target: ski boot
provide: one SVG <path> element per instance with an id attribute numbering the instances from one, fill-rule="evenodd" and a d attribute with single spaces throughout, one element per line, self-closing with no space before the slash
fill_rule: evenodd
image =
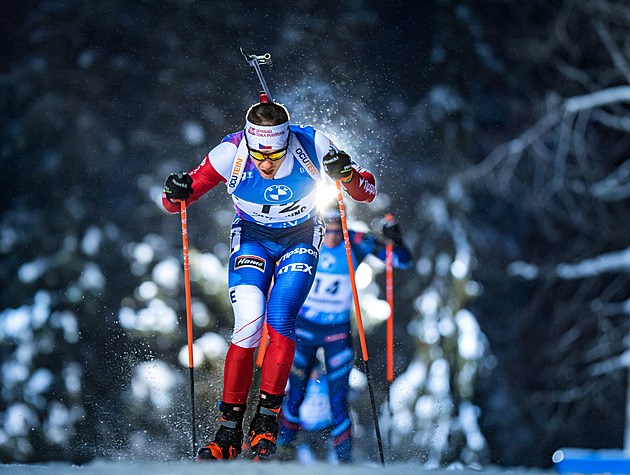
<path id="1" fill-rule="evenodd" d="M 279 427 L 278 420 L 278 416 L 284 396 L 284 394 L 274 395 L 261 391 L 260 396 L 260 401 L 257 407 L 256 413 L 250 424 L 250 446 L 254 455 L 254 461 L 267 461 L 276 451 L 276 440 Z"/>
<path id="2" fill-rule="evenodd" d="M 228 460 L 237 457 L 241 452 L 243 437 L 242 423 L 245 412 L 246 405 L 242 404 L 232 404 L 220 402 L 219 409 L 222 413 L 221 424 L 215 436 L 215 440 L 206 447 L 199 450 L 198 455 L 198 461 L 219 460 Z"/>
<path id="3" fill-rule="evenodd" d="M 352 438 L 348 438 L 340 443 L 334 446 L 337 457 L 339 464 L 348 464 L 352 463 L 352 455 L 351 457 L 352 449 Z"/>

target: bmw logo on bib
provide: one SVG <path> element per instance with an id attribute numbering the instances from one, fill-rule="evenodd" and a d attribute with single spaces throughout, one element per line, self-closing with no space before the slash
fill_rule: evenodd
<path id="1" fill-rule="evenodd" d="M 264 194 L 266 201 L 277 202 L 285 202 L 291 199 L 293 192 L 288 186 L 284 185 L 272 185 L 265 190 Z"/>
<path id="2" fill-rule="evenodd" d="M 334 256 L 330 253 L 321 253 L 319 264 L 323 270 L 329 270 L 333 268 L 335 264 L 336 260 Z"/>

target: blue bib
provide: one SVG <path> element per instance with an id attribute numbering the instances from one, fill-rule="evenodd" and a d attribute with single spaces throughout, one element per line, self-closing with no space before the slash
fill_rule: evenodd
<path id="1" fill-rule="evenodd" d="M 316 214 L 316 195 L 318 183 L 305 168 L 303 159 L 296 155 L 306 154 L 310 159 L 308 163 L 316 167 L 319 172 L 319 161 L 316 155 L 314 140 L 315 131 L 312 127 L 298 126 L 290 126 L 290 130 L 298 142 L 289 142 L 297 145 L 288 149 L 286 160 L 293 160 L 292 170 L 288 176 L 271 180 L 263 178 L 256 168 L 251 158 L 247 161 L 241 178 L 232 195 L 234 200 L 238 215 L 242 218 L 269 227 L 281 228 L 294 226 L 311 218 Z"/>

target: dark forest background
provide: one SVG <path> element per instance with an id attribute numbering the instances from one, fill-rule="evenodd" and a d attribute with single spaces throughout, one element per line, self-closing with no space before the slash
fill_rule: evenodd
<path id="1" fill-rule="evenodd" d="M 0 20 L 0 187 L 3 191 L 0 220 L 0 461 L 68 460 L 81 464 L 96 457 L 184 457 L 189 439 L 186 374 L 177 354 L 186 344 L 179 219 L 162 211 L 158 196 L 169 172 L 192 169 L 224 135 L 242 128 L 246 109 L 258 99 L 259 82 L 239 52 L 271 53 L 275 64 L 263 71 L 275 98 L 287 106 L 295 123 L 312 124 L 335 137 L 340 145 L 376 175 L 380 196 L 373 205 L 350 205 L 350 214 L 375 231 L 386 211 L 397 217 L 417 262 L 413 270 L 396 274 L 397 377 L 411 388 L 411 398 L 400 403 L 391 426 L 392 457 L 426 462 L 550 466 L 552 452 L 561 447 L 623 447 L 627 392 L 630 229 L 627 225 L 629 198 L 630 7 L 624 1 L 572 0 L 561 1 L 447 0 L 418 2 L 353 0 L 276 3 L 179 0 L 25 1 L 5 5 Z M 228 340 L 232 315 L 223 284 L 231 203 L 224 190 L 213 190 L 188 211 L 197 337 L 207 332 Z M 205 359 L 198 372 L 199 419 L 207 424 L 220 390 L 221 357 Z M 140 385 L 141 371 L 147 361 L 170 368 L 169 400 Z M 376 458 L 365 391 L 355 404 L 359 426 L 358 449 L 367 458 Z M 375 324 L 367 344 L 379 349 L 384 331 Z M 466 422 L 472 409 L 481 439 L 474 441 Z M 466 353 L 465 336 L 472 327 L 478 352 Z M 374 351 L 374 374 L 383 374 L 383 351 Z M 385 401 L 386 384 L 376 377 L 378 401 Z M 435 388 L 440 375 L 446 375 L 447 388 Z M 374 283 L 382 290 L 383 274 L 377 270 Z M 201 437 L 208 437 L 214 427 L 203 427 Z"/>

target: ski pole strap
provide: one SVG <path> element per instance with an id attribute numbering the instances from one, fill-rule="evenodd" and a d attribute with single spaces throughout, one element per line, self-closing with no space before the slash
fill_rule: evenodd
<path id="1" fill-rule="evenodd" d="M 305 154 L 306 147 L 304 147 L 294 132 L 289 136 L 289 143 L 288 148 L 291 153 L 296 157 L 298 157 L 298 159 L 302 165 L 313 179 L 318 180 L 321 178 L 321 174 L 311 159 L 308 152 Z M 315 153 L 315 150 L 312 151 Z"/>
<path id="2" fill-rule="evenodd" d="M 236 153 L 229 178 L 226 183 L 228 194 L 233 194 L 236 188 L 242 179 L 246 163 L 248 158 L 248 152 L 245 139 L 243 138 L 239 144 Z"/>

